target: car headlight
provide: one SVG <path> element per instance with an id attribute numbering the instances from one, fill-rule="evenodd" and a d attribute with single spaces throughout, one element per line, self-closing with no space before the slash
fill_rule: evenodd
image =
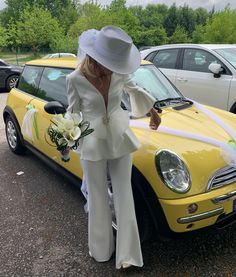
<path id="1" fill-rule="evenodd" d="M 162 180 L 167 186 L 169 188 L 173 191 L 179 193 L 185 193 L 190 189 L 191 185 L 191 179 L 189 171 L 183 160 L 175 153 L 169 150 L 162 149 L 164 150 L 161 150 L 156 153 L 155 162 L 158 173 Z"/>

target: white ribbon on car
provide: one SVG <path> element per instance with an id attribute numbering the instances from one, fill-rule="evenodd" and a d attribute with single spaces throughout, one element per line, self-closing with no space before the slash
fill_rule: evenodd
<path id="1" fill-rule="evenodd" d="M 26 106 L 27 110 L 27 111 L 23 119 L 21 130 L 22 133 L 24 137 L 26 137 L 31 140 L 33 140 L 34 136 L 37 138 L 38 138 L 38 130 L 36 118 L 36 113 L 39 111 L 30 104 Z"/>
<path id="2" fill-rule="evenodd" d="M 224 159 L 226 163 L 232 166 L 236 166 L 236 134 L 231 127 L 220 118 L 214 113 L 202 105 L 196 102 L 193 102 L 193 106 L 205 114 L 218 124 L 230 137 L 228 142 L 223 142 L 216 139 L 201 135 L 185 131 L 167 127 L 160 126 L 157 131 L 161 133 L 171 134 L 172 135 L 191 139 L 206 143 L 221 148 L 221 154 Z M 149 129 L 148 123 L 143 122 L 135 120 L 131 120 L 130 125 L 132 127 L 139 127 Z"/>

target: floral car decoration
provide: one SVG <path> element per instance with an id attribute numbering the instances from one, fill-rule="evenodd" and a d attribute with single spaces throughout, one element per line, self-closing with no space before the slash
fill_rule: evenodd
<path id="1" fill-rule="evenodd" d="M 162 122 L 157 131 L 149 129 L 149 116 L 141 118 L 130 118 L 130 126 L 141 143 L 140 149 L 133 153 L 132 184 L 136 213 L 141 240 L 146 239 L 151 234 L 166 236 L 174 234 L 184 233 L 208 227 L 221 227 L 236 222 L 236 115 L 210 106 L 205 106 L 184 97 L 154 65 L 144 60 L 141 66 L 134 74 L 134 81 L 141 86 L 156 99 L 155 108 L 163 111 L 160 114 Z M 74 183 L 79 184 L 83 177 L 82 169 L 79 156 L 75 151 L 70 151 L 70 160 L 64 163 L 57 151 L 68 148 L 76 148 L 81 137 L 88 134 L 91 127 L 85 126 L 78 115 L 72 116 L 75 120 L 71 121 L 71 115 L 50 114 L 45 111 L 45 106 L 53 102 L 62 103 L 66 108 L 68 104 L 66 92 L 66 75 L 71 73 L 77 66 L 76 59 L 42 59 L 26 63 L 18 84 L 8 95 L 7 103 L 3 113 L 6 126 L 6 137 L 11 151 L 18 154 L 24 153 L 28 149 L 51 164 Z M 30 113 L 36 113 L 37 132 L 30 136 L 25 135 L 22 129 L 22 125 L 28 102 L 35 108 Z M 124 92 L 123 106 L 126 110 L 131 111 L 129 98 Z M 45 129 L 51 134 L 51 142 L 45 138 Z M 109 196 L 112 204 L 112 190 L 109 184 Z M 116 227 L 114 219 L 113 226 Z M 84 129 L 88 130 L 83 134 Z"/>

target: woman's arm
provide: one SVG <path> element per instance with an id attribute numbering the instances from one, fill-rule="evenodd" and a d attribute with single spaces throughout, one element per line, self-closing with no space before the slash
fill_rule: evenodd
<path id="1" fill-rule="evenodd" d="M 71 113 L 80 113 L 80 101 L 78 93 L 75 88 L 73 84 L 73 82 L 70 76 L 68 75 L 66 79 L 67 86 L 67 90 L 68 106 L 67 111 Z"/>
<path id="2" fill-rule="evenodd" d="M 150 116 L 151 114 L 149 125 L 151 129 L 156 130 L 157 130 L 157 129 L 161 123 L 161 119 L 157 111 L 153 108 L 150 111 Z"/>
<path id="3" fill-rule="evenodd" d="M 128 93 L 130 97 L 131 109 L 131 114 L 136 117 L 146 116 L 144 115 L 149 114 L 150 114 L 150 121 L 149 125 L 151 129 L 156 130 L 160 124 L 161 123 L 161 119 L 157 112 L 153 107 L 153 106 L 156 101 L 156 99 L 146 91 L 135 83 L 130 75 L 128 75 L 124 77 L 124 90 Z"/>

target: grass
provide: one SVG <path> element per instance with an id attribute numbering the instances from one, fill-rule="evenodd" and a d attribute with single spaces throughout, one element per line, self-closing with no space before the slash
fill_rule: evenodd
<path id="1" fill-rule="evenodd" d="M 1 59 L 11 64 L 19 65 L 23 65 L 28 61 L 39 58 L 43 57 L 45 54 L 46 53 L 41 53 L 36 56 L 31 53 L 21 53 L 16 56 L 16 54 L 11 52 L 0 52 L 0 59 Z"/>

